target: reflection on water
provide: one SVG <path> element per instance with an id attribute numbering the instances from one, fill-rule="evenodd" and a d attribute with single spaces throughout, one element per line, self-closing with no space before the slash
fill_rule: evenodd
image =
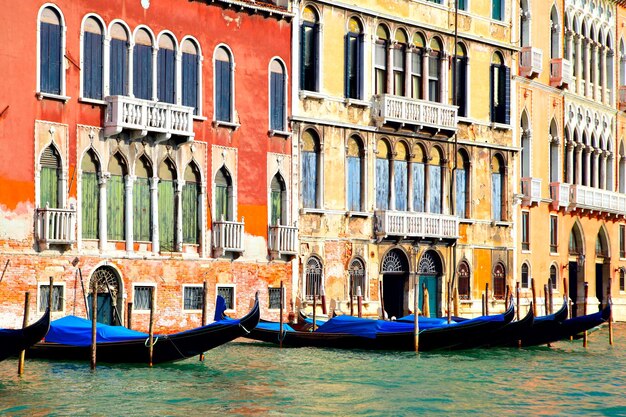
<path id="1" fill-rule="evenodd" d="M 225 345 L 207 353 L 205 363 L 192 359 L 183 362 L 158 366 L 99 365 L 96 373 L 90 372 L 88 363 L 29 360 L 24 377 L 16 377 L 17 361 L 12 359 L 0 363 L 0 414 L 23 416 L 40 415 L 207 415 L 211 414 L 250 415 L 475 415 L 626 415 L 626 324 L 615 325 L 615 346 L 609 347 L 607 327 L 590 335 L 589 349 L 583 349 L 581 341 L 556 343 L 550 348 L 475 350 L 470 351 L 414 354 L 409 352 L 357 352 L 315 349 L 279 349 L 272 345 L 243 342 Z"/>

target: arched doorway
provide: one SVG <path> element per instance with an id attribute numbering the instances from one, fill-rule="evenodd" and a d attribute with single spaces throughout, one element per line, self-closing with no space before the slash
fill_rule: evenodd
<path id="1" fill-rule="evenodd" d="M 419 261 L 417 274 L 418 274 L 420 292 L 419 295 L 419 305 L 421 309 L 424 304 L 424 288 L 428 289 L 428 295 L 429 313 L 430 317 L 436 317 L 440 316 L 440 296 L 441 290 L 439 277 L 442 275 L 442 264 L 439 256 L 434 250 L 429 250 L 424 253 Z"/>
<path id="2" fill-rule="evenodd" d="M 596 238 L 595 249 L 595 283 L 596 297 L 599 302 L 599 309 L 602 309 L 605 305 L 607 301 L 607 291 L 609 283 L 610 271 L 610 259 L 609 240 L 605 228 L 601 227 Z"/>
<path id="3" fill-rule="evenodd" d="M 570 313 L 572 317 L 576 317 L 578 315 L 579 295 L 583 298 L 584 284 L 584 264 L 585 260 L 582 235 L 579 225 L 575 223 L 570 233 L 568 248 L 569 259 L 568 266 L 568 273 L 569 297 L 572 303 Z"/>
<path id="4" fill-rule="evenodd" d="M 121 309 L 123 301 L 122 295 L 123 293 L 121 280 L 116 270 L 109 266 L 102 266 L 95 270 L 91 278 L 89 287 L 88 306 L 91 318 L 92 302 L 92 291 L 95 280 L 97 287 L 97 321 L 101 323 L 113 325 L 122 325 L 121 317 L 123 313 Z"/>
<path id="5" fill-rule="evenodd" d="M 382 263 L 383 295 L 384 308 L 389 318 L 394 317 L 398 318 L 404 316 L 408 309 L 408 288 L 409 266 L 407 256 L 400 250 L 394 249 L 387 253 Z"/>

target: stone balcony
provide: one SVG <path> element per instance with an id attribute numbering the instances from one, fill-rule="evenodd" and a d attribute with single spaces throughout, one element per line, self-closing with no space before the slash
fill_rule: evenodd
<path id="1" fill-rule="evenodd" d="M 224 255 L 228 252 L 234 253 L 238 255 L 244 253 L 244 218 L 242 217 L 241 222 L 221 220 L 213 222 L 213 227 L 212 232 L 213 240 L 212 244 L 213 248 L 213 257 L 219 257 Z"/>
<path id="2" fill-rule="evenodd" d="M 372 115 L 378 127 L 388 124 L 392 124 L 411 127 L 420 130 L 425 128 L 451 135 L 457 131 L 457 119 L 458 107 L 440 103 L 386 94 L 374 96 L 373 101 Z"/>
<path id="3" fill-rule="evenodd" d="M 455 216 L 441 214 L 417 212 L 408 212 L 384 210 L 377 210 L 375 213 L 375 224 L 374 226 L 376 238 L 380 240 L 387 238 L 418 239 L 450 239 L 454 240 L 458 238 L 459 234 L 459 218 Z"/>
<path id="4" fill-rule="evenodd" d="M 573 70 L 572 65 L 570 61 L 564 58 L 555 58 L 550 61 L 550 86 L 558 88 L 563 87 L 567 87 L 572 84 L 573 76 Z"/>
<path id="5" fill-rule="evenodd" d="M 570 209 L 585 210 L 602 213 L 626 216 L 626 194 L 586 186 L 562 183 L 551 183 L 551 196 L 553 200 L 553 208 L 564 207 Z"/>
<path id="6" fill-rule="evenodd" d="M 72 209 L 61 209 L 45 207 L 36 209 L 35 214 L 35 238 L 41 249 L 49 249 L 51 245 L 73 245 L 76 241 L 76 210 Z"/>
<path id="7" fill-rule="evenodd" d="M 526 177 L 521 179 L 522 205 L 526 206 L 530 206 L 533 204 L 538 204 L 541 200 L 541 188 L 542 180 L 539 178 Z"/>
<path id="8" fill-rule="evenodd" d="M 293 256 L 297 255 L 297 236 L 298 228 L 292 226 L 276 225 L 269 227 L 268 240 L 268 246 L 270 253 L 270 257 L 273 259 L 277 259 L 283 256 Z"/>
<path id="9" fill-rule="evenodd" d="M 523 47 L 520 52 L 519 73 L 520 76 L 532 78 L 538 76 L 542 72 L 543 68 L 543 53 L 541 49 L 534 47 Z"/>
<path id="10" fill-rule="evenodd" d="M 174 136 L 179 136 L 191 141 L 194 137 L 193 124 L 193 113 L 194 109 L 190 107 L 123 96 L 110 96 L 105 99 L 107 103 L 107 109 L 105 117 L 104 130 L 105 137 L 110 137 L 129 130 L 132 138 L 140 138 L 150 135 L 154 135 L 157 141 L 167 140 Z"/>

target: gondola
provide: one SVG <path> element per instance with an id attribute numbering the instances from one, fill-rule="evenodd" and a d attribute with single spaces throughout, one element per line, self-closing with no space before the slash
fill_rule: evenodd
<path id="1" fill-rule="evenodd" d="M 17 354 L 34 344 L 42 340 L 48 331 L 50 323 L 50 313 L 48 309 L 45 314 L 36 322 L 22 329 L 0 329 L 0 361 Z"/>
<path id="2" fill-rule="evenodd" d="M 240 319 L 221 318 L 221 312 L 218 320 L 208 325 L 169 335 L 154 335 L 152 364 L 182 360 L 195 356 L 247 334 L 258 325 L 260 315 L 258 293 L 254 305 L 248 314 Z M 57 360 L 91 360 L 91 321 L 70 316 L 53 323 L 49 334 L 44 342 L 37 343 L 26 352 L 29 358 L 41 358 Z M 109 326 L 98 323 L 97 328 L 98 333 L 96 354 L 98 362 L 115 363 L 149 363 L 148 334 L 134 331 L 120 326 Z"/>
<path id="3" fill-rule="evenodd" d="M 249 334 L 244 337 L 255 340 L 278 344 L 282 341 L 282 346 L 297 347 L 319 347 L 345 349 L 384 350 L 414 350 L 414 331 L 413 324 L 408 322 L 386 321 L 358 318 L 350 316 L 338 316 L 329 320 L 313 332 L 297 330 L 290 326 L 286 325 L 281 336 L 278 323 L 272 322 L 262 322 Z M 453 349 L 469 341 L 476 341 L 483 340 L 491 336 L 493 332 L 503 327 L 513 319 L 514 310 L 512 305 L 505 313 L 499 315 L 478 317 L 461 323 L 439 324 L 427 328 L 421 327 L 419 334 L 419 351 L 425 351 L 448 349 Z"/>

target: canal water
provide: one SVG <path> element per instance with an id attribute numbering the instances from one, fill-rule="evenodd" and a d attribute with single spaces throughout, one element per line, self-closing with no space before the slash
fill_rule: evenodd
<path id="1" fill-rule="evenodd" d="M 285 415 L 296 416 L 388 416 L 439 415 L 518 416 L 522 415 L 603 416 L 626 416 L 626 324 L 617 324 L 615 328 L 615 345 L 609 347 L 607 327 L 590 334 L 588 350 L 582 347 L 582 341 L 556 343 L 552 346 L 523 349 L 501 349 L 435 353 L 344 351 L 302 348 L 282 350 L 270 345 L 236 341 L 207 352 L 205 363 L 194 359 L 152 368 L 144 366 L 99 365 L 96 372 L 91 372 L 87 363 L 32 360 L 26 363 L 26 375 L 16 377 L 17 360 L 11 359 L 0 363 L 0 415 L 23 416 L 43 415 L 158 416 L 236 415 L 243 416 Z"/>

